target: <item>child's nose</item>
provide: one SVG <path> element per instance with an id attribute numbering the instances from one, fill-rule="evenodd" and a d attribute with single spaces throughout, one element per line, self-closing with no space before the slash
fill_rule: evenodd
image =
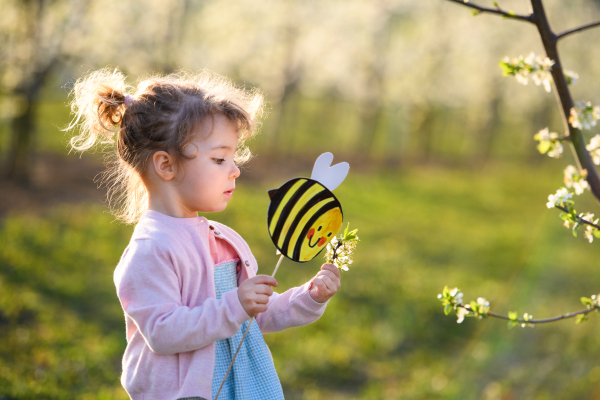
<path id="1" fill-rule="evenodd" d="M 236 178 L 240 176 L 240 169 L 234 163 L 233 169 L 231 175 L 231 177 L 235 179 Z"/>

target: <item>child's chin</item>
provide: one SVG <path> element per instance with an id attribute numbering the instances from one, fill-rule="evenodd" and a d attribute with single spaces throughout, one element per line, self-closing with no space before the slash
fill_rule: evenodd
<path id="1" fill-rule="evenodd" d="M 227 205 L 227 203 L 224 204 L 219 206 L 217 206 L 205 209 L 204 211 L 200 211 L 200 212 L 209 213 L 220 212 L 225 210 Z"/>

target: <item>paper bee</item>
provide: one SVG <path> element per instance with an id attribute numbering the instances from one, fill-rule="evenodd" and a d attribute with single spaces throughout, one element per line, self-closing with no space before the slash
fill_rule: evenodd
<path id="1" fill-rule="evenodd" d="M 344 162 L 331 166 L 334 156 L 330 153 L 324 153 L 318 157 L 313 168 L 311 178 L 295 178 L 285 183 L 279 188 L 268 191 L 271 200 L 268 211 L 268 230 L 274 244 L 282 254 L 293 261 L 304 262 L 311 260 L 318 254 L 338 231 L 342 224 L 343 214 L 341 204 L 332 192 L 338 186 L 343 182 L 349 171 L 349 164 Z"/>

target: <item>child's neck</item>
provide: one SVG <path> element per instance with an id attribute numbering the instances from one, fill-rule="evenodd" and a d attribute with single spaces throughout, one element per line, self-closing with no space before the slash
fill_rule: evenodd
<path id="1" fill-rule="evenodd" d="M 159 194 L 148 191 L 148 210 L 152 210 L 176 218 L 191 218 L 198 217 L 198 213 L 195 211 L 187 209 L 183 204 L 181 204 L 173 194 L 168 192 L 163 192 Z"/>

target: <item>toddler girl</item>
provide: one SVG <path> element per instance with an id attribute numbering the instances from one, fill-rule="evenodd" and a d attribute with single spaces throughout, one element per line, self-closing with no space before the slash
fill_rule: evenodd
<path id="1" fill-rule="evenodd" d="M 83 77 L 75 83 L 72 110 L 75 116 L 67 130 L 79 129 L 81 133 L 70 141 L 76 150 L 87 150 L 100 141 L 116 143 L 116 153 L 104 177 L 110 179 L 109 200 L 117 217 L 129 223 L 138 223 L 114 273 L 117 294 L 125 314 L 127 345 L 123 359 L 122 384 L 133 400 L 214 399 L 250 318 L 255 316 L 257 323 L 252 325 L 218 399 L 283 399 L 283 392 L 262 334 L 311 323 L 323 314 L 327 302 L 340 287 L 340 275 L 335 267 L 326 264 L 310 282 L 280 294 L 272 292 L 277 283 L 271 276 L 257 275 L 257 263 L 245 241 L 231 228 L 197 215 L 224 210 L 235 189 L 235 180 L 240 174 L 239 163 L 250 158 L 244 141 L 254 134 L 263 99 L 257 92 L 240 89 L 224 78 L 205 72 L 197 76 L 177 75 L 150 78 L 141 82 L 134 94 L 119 71 L 100 70 Z"/>

